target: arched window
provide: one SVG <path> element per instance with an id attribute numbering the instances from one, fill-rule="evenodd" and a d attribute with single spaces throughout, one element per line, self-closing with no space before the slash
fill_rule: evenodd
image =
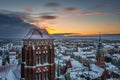
<path id="1" fill-rule="evenodd" d="M 39 64 L 39 55 L 36 55 L 36 64 Z"/>
<path id="2" fill-rule="evenodd" d="M 46 70 L 44 73 L 44 80 L 48 80 L 48 72 Z"/>
<path id="3" fill-rule="evenodd" d="M 39 80 L 39 73 L 36 73 L 36 80 Z"/>
<path id="4" fill-rule="evenodd" d="M 39 80 L 42 80 L 42 73 L 39 73 Z"/>
<path id="5" fill-rule="evenodd" d="M 39 58 L 39 62 L 41 65 L 42 61 L 42 57 L 40 53 Z"/>
<path id="6" fill-rule="evenodd" d="M 45 53 L 45 63 L 49 62 L 48 61 L 48 55 L 49 54 Z"/>
<path id="7" fill-rule="evenodd" d="M 42 80 L 42 76 L 41 72 L 36 72 L 36 80 Z"/>

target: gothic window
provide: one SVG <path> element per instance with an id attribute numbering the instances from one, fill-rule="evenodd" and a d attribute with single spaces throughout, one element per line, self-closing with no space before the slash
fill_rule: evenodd
<path id="1" fill-rule="evenodd" d="M 42 75 L 43 74 L 39 73 L 39 80 L 42 80 Z"/>
<path id="2" fill-rule="evenodd" d="M 36 55 L 36 64 L 39 64 L 39 57 L 40 56 Z"/>
<path id="3" fill-rule="evenodd" d="M 37 72 L 36 75 L 36 80 L 42 80 L 42 76 L 41 72 Z"/>
<path id="4" fill-rule="evenodd" d="M 40 54 L 39 58 L 39 62 L 42 63 L 42 58 Z"/>
<path id="5" fill-rule="evenodd" d="M 48 80 L 48 72 L 46 70 L 44 73 L 44 80 Z"/>
<path id="6" fill-rule="evenodd" d="M 39 75 L 40 74 L 36 73 L 36 80 L 39 80 Z"/>
<path id="7" fill-rule="evenodd" d="M 44 59 L 46 64 L 48 61 L 48 54 L 44 54 Z"/>

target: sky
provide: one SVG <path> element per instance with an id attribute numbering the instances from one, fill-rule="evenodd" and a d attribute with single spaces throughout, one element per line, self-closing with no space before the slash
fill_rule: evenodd
<path id="1" fill-rule="evenodd" d="M 120 34 L 120 0 L 0 0 L 0 36 L 4 37 L 7 36 L 16 36 L 18 37 L 26 33 L 30 29 L 34 27 L 34 26 L 47 29 L 50 34 L 62 34 L 66 36 L 71 35 L 95 35 L 100 33 L 105 34 Z"/>

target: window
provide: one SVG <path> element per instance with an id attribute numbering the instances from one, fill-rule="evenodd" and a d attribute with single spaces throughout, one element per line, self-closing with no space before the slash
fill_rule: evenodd
<path id="1" fill-rule="evenodd" d="M 39 64 L 39 57 L 40 56 L 36 55 L 36 64 Z"/>
<path id="2" fill-rule="evenodd" d="M 39 80 L 39 75 L 40 74 L 36 73 L 36 80 Z"/>
<path id="3" fill-rule="evenodd" d="M 41 72 L 37 72 L 36 75 L 36 80 L 42 80 L 42 76 Z"/>
<path id="4" fill-rule="evenodd" d="M 39 63 L 42 63 L 42 58 L 40 54 L 39 57 Z"/>
<path id="5" fill-rule="evenodd" d="M 44 54 L 45 58 L 44 56 L 45 60 L 45 63 L 49 62 L 48 61 L 48 54 Z"/>
<path id="6" fill-rule="evenodd" d="M 43 74 L 39 73 L 39 80 L 42 80 L 42 75 Z"/>
<path id="7" fill-rule="evenodd" d="M 48 80 L 48 72 L 46 72 L 48 71 L 44 72 L 44 80 Z"/>

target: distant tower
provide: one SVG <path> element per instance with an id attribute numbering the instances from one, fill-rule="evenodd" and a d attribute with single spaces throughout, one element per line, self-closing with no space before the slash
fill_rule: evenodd
<path id="1" fill-rule="evenodd" d="M 99 42 L 97 50 L 96 59 L 97 60 L 96 64 L 101 67 L 104 68 L 105 68 L 104 57 L 103 47 L 102 44 L 101 39 L 101 35 L 99 35 Z"/>
<path id="2" fill-rule="evenodd" d="M 30 31 L 23 40 L 22 56 L 21 71 L 21 80 L 55 80 L 55 70 L 54 55 L 54 49 L 53 40 L 54 40 L 48 33 L 45 29 L 40 29 L 34 28 L 30 30 Z"/>

